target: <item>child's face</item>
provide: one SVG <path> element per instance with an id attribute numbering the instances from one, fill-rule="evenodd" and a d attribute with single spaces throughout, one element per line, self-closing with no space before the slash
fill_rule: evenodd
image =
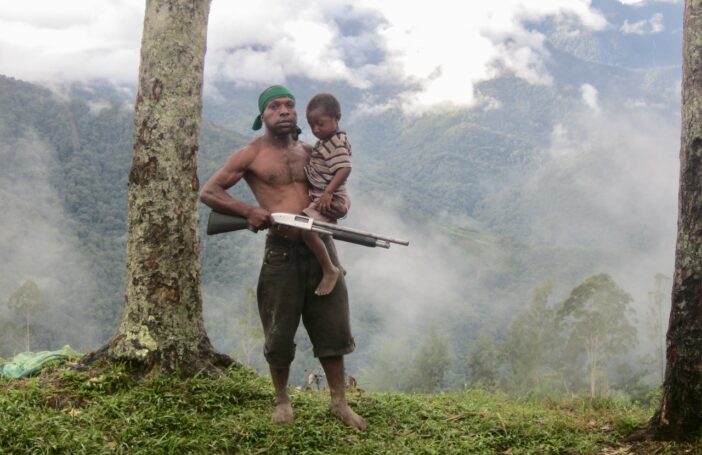
<path id="1" fill-rule="evenodd" d="M 318 107 L 313 109 L 307 113 L 307 119 L 310 126 L 315 137 L 321 140 L 329 139 L 338 129 L 339 115 L 331 116 L 327 114 L 323 107 Z"/>

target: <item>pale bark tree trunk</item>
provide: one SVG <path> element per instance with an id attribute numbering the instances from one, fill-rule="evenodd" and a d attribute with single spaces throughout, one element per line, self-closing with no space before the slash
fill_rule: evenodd
<path id="1" fill-rule="evenodd" d="M 105 347 L 85 358 L 86 363 L 102 356 L 115 360 L 124 360 L 143 367 L 147 372 L 175 372 L 188 376 L 203 370 L 214 371 L 231 363 L 231 359 L 214 351 L 204 328 L 200 284 L 200 249 L 197 206 L 198 179 L 196 174 L 202 100 L 202 81 L 210 0 L 146 0 L 138 91 L 135 109 L 133 158 L 128 185 L 127 283 L 123 318 L 115 336 Z"/>
<path id="2" fill-rule="evenodd" d="M 596 380 L 598 369 L 598 352 L 597 337 L 588 340 L 588 344 L 587 355 L 589 366 L 590 398 L 594 398 L 596 395 Z"/>
<path id="3" fill-rule="evenodd" d="M 655 280 L 655 285 L 653 293 L 654 313 L 655 320 L 653 326 L 654 338 L 659 341 L 658 361 L 661 381 L 665 378 L 665 359 L 666 349 L 664 336 L 663 311 L 663 306 L 666 295 L 664 291 L 664 283 L 670 279 L 661 273 L 657 273 L 654 278 Z"/>
<path id="4" fill-rule="evenodd" d="M 30 352 L 31 351 L 30 342 L 30 326 L 29 315 L 29 311 L 27 310 L 25 314 L 26 318 L 26 352 Z"/>
<path id="5" fill-rule="evenodd" d="M 686 0 L 684 15 L 683 69 L 682 92 L 682 120 L 678 232 L 671 311 L 667 336 L 666 369 L 660 406 L 645 431 L 645 435 L 659 439 L 670 439 L 681 440 L 693 437 L 702 429 L 702 0 Z"/>

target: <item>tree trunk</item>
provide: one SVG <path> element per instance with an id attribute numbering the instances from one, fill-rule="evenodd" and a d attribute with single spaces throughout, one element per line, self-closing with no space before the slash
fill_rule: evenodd
<path id="1" fill-rule="evenodd" d="M 594 399 L 596 395 L 596 381 L 598 364 L 597 355 L 597 338 L 592 338 L 588 340 L 588 350 L 587 355 L 589 362 L 589 366 L 590 398 Z"/>
<path id="2" fill-rule="evenodd" d="M 660 407 L 653 417 L 647 430 L 648 435 L 655 438 L 681 440 L 692 438 L 702 429 L 702 110 L 702 0 L 686 0 L 684 15 L 683 71 L 682 94 L 682 126 L 680 160 L 679 216 L 672 303 L 667 337 L 666 370 Z"/>
<path id="3" fill-rule="evenodd" d="M 202 102 L 202 81 L 210 0 L 146 0 L 138 90 L 135 107 L 133 159 L 128 182 L 128 222 L 126 294 L 123 318 L 116 334 L 106 346 L 84 358 L 84 364 L 103 356 L 113 360 L 123 360 L 142 366 L 148 373 L 175 372 L 187 376 L 204 370 L 212 372 L 231 363 L 232 359 L 214 351 L 204 328 L 200 282 L 200 249 L 197 206 L 198 180 L 196 171 Z"/>
<path id="4" fill-rule="evenodd" d="M 31 351 L 30 342 L 30 328 L 29 315 L 29 311 L 27 310 L 25 314 L 26 318 L 26 352 L 30 352 Z"/>

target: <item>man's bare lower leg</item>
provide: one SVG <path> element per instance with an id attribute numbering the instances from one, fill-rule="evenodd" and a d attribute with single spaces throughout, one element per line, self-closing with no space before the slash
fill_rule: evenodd
<path id="1" fill-rule="evenodd" d="M 290 398 L 287 391 L 288 378 L 289 374 L 289 368 L 278 368 L 270 366 L 271 377 L 275 391 L 274 409 L 272 415 L 272 422 L 276 424 L 285 424 L 293 422 L 294 417 Z"/>
<path id="2" fill-rule="evenodd" d="M 325 372 L 331 395 L 330 412 L 345 424 L 361 431 L 367 429 L 367 422 L 350 408 L 346 400 L 344 376 L 344 365 L 342 356 L 332 357 L 319 358 Z"/>

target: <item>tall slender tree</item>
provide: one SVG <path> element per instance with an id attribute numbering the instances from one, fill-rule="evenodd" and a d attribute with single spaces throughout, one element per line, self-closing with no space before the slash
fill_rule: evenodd
<path id="1" fill-rule="evenodd" d="M 667 294 L 664 290 L 664 283 L 671 279 L 662 273 L 657 273 L 654 277 L 655 282 L 653 290 L 649 292 L 650 305 L 648 314 L 649 318 L 648 327 L 652 338 L 656 344 L 655 349 L 655 357 L 657 361 L 660 380 L 661 382 L 665 375 L 665 335 L 664 304 L 666 302 Z"/>
<path id="2" fill-rule="evenodd" d="M 15 290 L 10 296 L 8 300 L 8 305 L 20 315 L 22 319 L 21 327 L 24 334 L 24 345 L 25 351 L 31 351 L 31 331 L 32 325 L 31 318 L 40 311 L 45 309 L 45 305 L 43 301 L 41 292 L 35 282 L 31 279 L 27 279 L 24 283 Z"/>
<path id="3" fill-rule="evenodd" d="M 450 358 L 448 341 L 445 337 L 438 333 L 433 323 L 414 357 L 412 364 L 408 370 L 407 379 L 404 389 L 411 392 L 422 392 L 427 393 L 434 392 L 440 389 L 444 381 L 445 374 L 450 364 Z"/>
<path id="4" fill-rule="evenodd" d="M 200 249 L 197 206 L 198 181 L 197 162 L 202 104 L 202 87 L 207 28 L 210 0 L 146 0 L 138 89 L 135 108 L 133 158 L 128 181 L 128 227 L 125 307 L 121 323 L 114 337 L 100 350 L 83 358 L 86 363 L 103 356 L 140 365 L 148 372 L 175 372 L 188 376 L 204 370 L 214 371 L 233 362 L 230 358 L 214 351 L 204 328 L 200 282 Z"/>
<path id="5" fill-rule="evenodd" d="M 702 429 L 702 0 L 686 0 L 684 10 L 682 99 L 682 119 L 678 229 L 670 319 L 666 340 L 666 369 L 660 406 L 642 435 L 660 439 L 684 440 L 698 435 Z"/>
<path id="6" fill-rule="evenodd" d="M 602 391 L 600 381 L 606 378 L 607 367 L 613 356 L 625 353 L 635 346 L 637 340 L 636 329 L 629 319 L 634 314 L 630 304 L 633 300 L 631 296 L 620 288 L 608 274 L 601 273 L 589 277 L 571 291 L 570 295 L 562 304 L 559 311 L 567 338 L 565 351 L 572 358 L 585 356 L 590 396 L 594 397 Z"/>
<path id="7" fill-rule="evenodd" d="M 556 359 L 558 350 L 561 346 L 562 341 L 559 335 L 559 320 L 556 306 L 548 304 L 553 287 L 552 282 L 548 281 L 533 289 L 531 301 L 524 311 L 517 315 L 512 321 L 499 348 L 499 354 L 500 362 L 505 364 L 506 371 L 501 375 L 505 386 L 510 390 L 520 393 L 531 393 L 542 388 L 547 377 L 552 377 L 558 368 Z"/>

